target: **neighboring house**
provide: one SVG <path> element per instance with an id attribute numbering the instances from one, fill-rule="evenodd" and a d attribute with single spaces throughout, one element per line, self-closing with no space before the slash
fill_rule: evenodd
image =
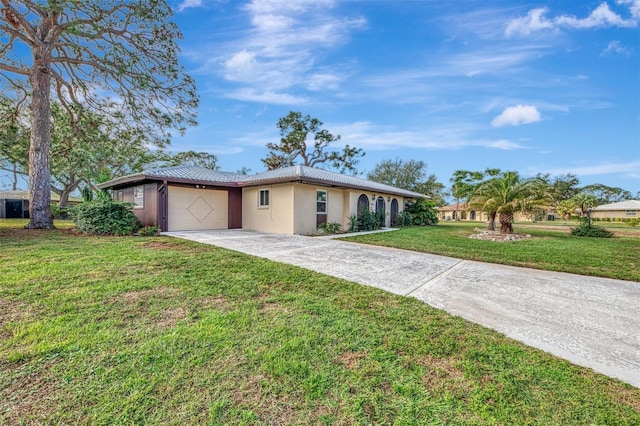
<path id="1" fill-rule="evenodd" d="M 440 220 L 455 220 L 480 221 L 487 221 L 488 219 L 487 215 L 481 210 L 467 208 L 467 204 L 461 203 L 456 205 L 456 204 L 439 207 L 437 209 Z"/>
<path id="2" fill-rule="evenodd" d="M 29 218 L 29 192 L 20 190 L 13 190 L 9 191 L 0 191 L 0 218 Z M 82 200 L 74 197 L 69 197 L 69 206 L 82 202 Z M 59 195 L 52 192 L 51 195 L 51 199 L 52 203 L 57 203 L 60 199 Z"/>
<path id="3" fill-rule="evenodd" d="M 608 204 L 595 207 L 591 209 L 591 218 L 598 218 L 602 219 L 611 218 L 629 219 L 634 218 L 640 219 L 640 200 L 628 200 L 626 201 Z"/>
<path id="4" fill-rule="evenodd" d="M 163 231 L 240 228 L 270 233 L 297 234 L 311 234 L 316 232 L 319 225 L 328 222 L 340 223 L 344 230 L 348 228 L 350 215 L 357 215 L 365 208 L 386 213 L 386 226 L 390 226 L 408 201 L 414 201 L 424 195 L 371 181 L 304 166 L 291 166 L 249 176 L 189 166 L 179 166 L 147 171 L 115 179 L 99 185 L 100 189 L 112 189 L 114 199 L 134 203 L 134 212 L 143 225 L 157 226 Z"/>
<path id="5" fill-rule="evenodd" d="M 484 222 L 488 221 L 488 215 L 481 210 L 470 208 L 464 203 L 461 203 L 457 205 L 456 204 L 439 207 L 437 208 L 439 219 L 444 220 L 456 220 L 456 219 L 464 221 L 480 221 Z M 532 221 L 532 217 L 523 213 L 523 212 L 518 211 L 514 213 L 514 221 L 518 222 L 525 221 Z M 540 217 L 549 220 L 554 220 L 555 216 L 551 208 L 540 210 Z"/>

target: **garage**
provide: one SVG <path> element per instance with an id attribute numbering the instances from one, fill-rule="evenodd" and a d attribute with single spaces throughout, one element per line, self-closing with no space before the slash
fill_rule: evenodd
<path id="1" fill-rule="evenodd" d="M 223 190 L 205 189 L 201 189 L 190 187 L 169 186 L 168 191 L 168 231 L 191 230 L 220 229 L 228 229 L 229 225 L 228 214 L 228 191 Z"/>

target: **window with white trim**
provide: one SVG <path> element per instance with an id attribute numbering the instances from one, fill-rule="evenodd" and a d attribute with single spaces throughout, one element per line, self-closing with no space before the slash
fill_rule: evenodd
<path id="1" fill-rule="evenodd" d="M 143 209 L 144 207 L 144 187 L 142 186 L 138 186 L 133 188 L 133 199 L 134 209 Z"/>
<path id="2" fill-rule="evenodd" d="M 327 192 L 323 190 L 317 190 L 316 205 L 317 203 L 317 214 L 326 214 L 327 212 Z"/>
<path id="3" fill-rule="evenodd" d="M 269 196 L 269 190 L 267 189 L 262 189 L 264 190 L 259 190 L 259 194 L 258 207 L 263 208 L 269 207 L 269 201 L 270 203 Z"/>

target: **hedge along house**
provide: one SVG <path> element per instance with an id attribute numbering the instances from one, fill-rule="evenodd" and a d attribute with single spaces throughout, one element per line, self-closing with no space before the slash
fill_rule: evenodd
<path id="1" fill-rule="evenodd" d="M 135 214 L 143 225 L 157 226 L 163 231 L 218 229 L 236 229 L 240 228 L 268 233 L 299 234 L 313 234 L 322 223 L 331 222 L 340 223 L 344 229 L 348 228 L 350 215 L 358 215 L 365 209 L 385 213 L 386 226 L 390 226 L 403 209 L 407 201 L 414 201 L 424 195 L 371 181 L 304 166 L 293 166 L 265 172 L 250 176 L 216 171 L 198 167 L 180 166 L 147 171 L 115 179 L 98 186 L 102 189 L 112 189 L 114 199 L 133 203 Z"/>

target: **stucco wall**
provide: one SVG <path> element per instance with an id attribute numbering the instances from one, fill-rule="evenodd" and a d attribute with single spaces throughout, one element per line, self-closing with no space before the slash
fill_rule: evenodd
<path id="1" fill-rule="evenodd" d="M 349 224 L 349 216 L 357 214 L 357 202 L 361 194 L 366 194 L 370 201 L 369 210 L 375 210 L 375 201 L 380 195 L 385 200 L 386 226 L 390 226 L 390 215 L 391 201 L 395 198 L 398 203 L 398 214 L 403 210 L 405 201 L 403 197 L 382 193 L 367 192 L 356 190 L 325 187 L 317 185 L 298 183 L 285 183 L 287 184 L 269 185 L 247 188 L 243 188 L 243 220 L 242 225 L 244 229 L 270 233 L 298 234 L 305 235 L 317 233 L 317 190 L 327 191 L 327 222 L 340 223 L 343 230 L 348 230 Z M 270 206 L 263 208 L 258 207 L 259 190 L 268 189 L 270 193 Z"/>
<path id="2" fill-rule="evenodd" d="M 609 211 L 592 211 L 591 216 L 593 218 L 612 218 L 630 219 L 635 218 L 640 219 L 640 211 L 636 210 L 613 210 Z"/>
<path id="3" fill-rule="evenodd" d="M 408 200 L 403 197 L 384 193 L 376 193 L 369 191 L 349 190 L 349 211 L 346 216 L 357 215 L 357 206 L 359 197 L 363 194 L 366 195 L 369 201 L 369 211 L 376 211 L 376 202 L 379 197 L 383 198 L 385 205 L 385 226 L 387 227 L 391 226 L 391 204 L 394 199 L 397 200 L 398 206 L 398 215 L 404 210 L 405 202 Z"/>
<path id="4" fill-rule="evenodd" d="M 348 214 L 345 214 L 345 190 L 305 184 L 294 184 L 295 203 L 294 232 L 297 234 L 312 234 L 317 232 L 317 190 L 327 191 L 327 222 L 340 223 L 344 230 L 348 223 Z"/>
<path id="5" fill-rule="evenodd" d="M 277 185 L 268 185 L 256 187 L 243 188 L 242 201 L 242 225 L 243 229 L 252 230 L 269 233 L 294 234 L 294 189 L 293 184 L 279 184 Z M 269 190 L 269 207 L 259 207 L 258 204 L 259 191 L 264 189 Z"/>

